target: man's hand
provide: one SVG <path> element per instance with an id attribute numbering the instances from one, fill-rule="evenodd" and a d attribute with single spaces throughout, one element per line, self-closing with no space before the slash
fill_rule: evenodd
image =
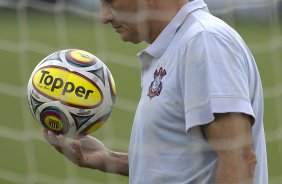
<path id="1" fill-rule="evenodd" d="M 89 136 L 79 136 L 74 139 L 64 137 L 63 135 L 56 135 L 52 132 L 47 130 L 48 129 L 43 129 L 43 137 L 59 152 L 64 155 L 64 156 L 75 164 L 81 167 L 85 167 L 100 170 L 100 171 L 116 173 L 124 175 L 128 175 L 128 153 L 121 153 L 113 152 L 109 150 L 105 147 L 103 143 L 93 137 Z"/>

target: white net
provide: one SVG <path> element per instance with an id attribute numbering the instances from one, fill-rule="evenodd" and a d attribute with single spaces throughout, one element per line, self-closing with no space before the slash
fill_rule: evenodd
<path id="1" fill-rule="evenodd" d="M 42 137 L 39 124 L 32 118 L 27 105 L 26 92 L 26 87 L 29 76 L 34 66 L 38 63 L 40 59 L 57 50 L 68 48 L 78 48 L 89 51 L 96 55 L 107 64 L 112 72 L 117 84 L 118 97 L 112 116 L 105 126 L 93 134 L 109 147 L 114 149 L 123 151 L 127 151 L 132 120 L 138 100 L 140 88 L 139 71 L 139 64 L 135 54 L 144 47 L 121 42 L 118 35 L 113 32 L 109 27 L 98 23 L 98 1 L 91 0 L 87 1 L 61 0 L 54 1 L 50 0 L 0 0 L 0 52 L 2 68 L 0 66 L 0 99 L 1 103 L 0 130 L 0 184 L 7 184 L 76 184 L 129 183 L 127 178 L 111 174 L 107 174 L 92 170 L 79 168 L 67 161 L 47 144 Z M 269 171 L 270 183 L 277 184 L 282 182 L 282 114 L 280 110 L 282 106 L 282 75 L 281 71 L 282 35 L 281 29 L 282 1 L 274 0 L 249 0 L 245 1 L 221 0 L 207 0 L 211 11 L 225 20 L 240 33 L 247 43 L 255 56 L 263 80 L 265 100 L 265 123 L 269 163 Z"/>

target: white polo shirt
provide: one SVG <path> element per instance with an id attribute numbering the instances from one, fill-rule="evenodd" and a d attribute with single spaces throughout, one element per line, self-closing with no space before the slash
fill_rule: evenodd
<path id="1" fill-rule="evenodd" d="M 245 43 L 237 33 L 225 23 L 209 13 L 206 4 L 201 0 L 196 0 L 185 5 L 177 14 L 155 41 L 139 54 L 142 65 L 142 74 L 141 79 L 142 91 L 141 98 L 136 113 L 131 135 L 129 153 L 129 176 L 131 184 L 210 184 L 214 183 L 217 158 L 204 137 L 199 125 L 210 123 L 214 120 L 214 113 L 238 112 L 253 116 L 255 121 L 252 127 L 253 139 L 253 147 L 256 153 L 258 162 L 255 169 L 255 184 L 268 184 L 266 149 L 263 122 L 263 100 L 261 80 L 253 57 Z"/>

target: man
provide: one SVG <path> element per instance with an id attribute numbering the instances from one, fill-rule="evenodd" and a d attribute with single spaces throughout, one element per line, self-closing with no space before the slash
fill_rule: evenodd
<path id="1" fill-rule="evenodd" d="M 61 135 L 57 137 L 51 132 L 43 131 L 45 138 L 60 152 L 77 165 L 124 175 L 129 175 L 130 184 L 209 184 L 213 183 L 220 184 L 247 183 L 268 184 L 266 149 L 263 124 L 263 101 L 261 81 L 255 62 L 249 50 L 241 38 L 235 31 L 222 21 L 210 14 L 206 5 L 202 0 L 196 0 L 189 2 L 182 0 L 101 0 L 101 21 L 105 24 L 110 23 L 120 35 L 122 40 L 137 44 L 145 40 L 149 45 L 145 50 L 139 53 L 142 66 L 142 92 L 140 101 L 137 109 L 131 134 L 129 153 L 121 153 L 108 150 L 101 142 L 90 136 L 79 137 L 73 141 L 69 142 Z"/>

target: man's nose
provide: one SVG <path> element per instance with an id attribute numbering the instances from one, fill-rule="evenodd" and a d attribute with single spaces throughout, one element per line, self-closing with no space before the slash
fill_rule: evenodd
<path id="1" fill-rule="evenodd" d="M 109 7 L 102 6 L 100 10 L 100 22 L 104 24 L 110 23 L 113 19 L 113 15 L 112 12 Z"/>

